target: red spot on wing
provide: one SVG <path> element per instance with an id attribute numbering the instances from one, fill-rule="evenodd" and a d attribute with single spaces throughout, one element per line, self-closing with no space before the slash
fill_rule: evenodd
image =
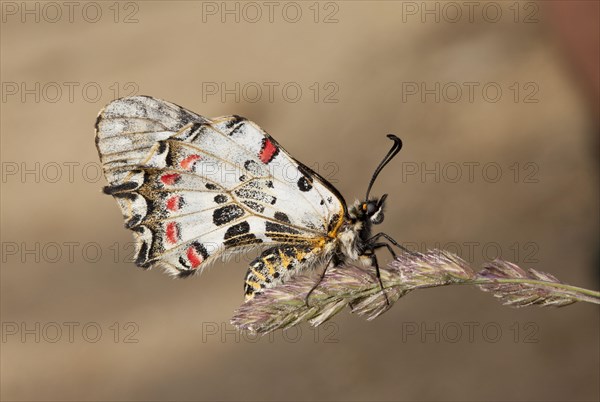
<path id="1" fill-rule="evenodd" d="M 279 150 L 278 149 L 272 142 L 269 138 L 264 138 L 263 142 L 259 156 L 260 160 L 265 164 L 269 163 L 276 155 L 277 154 Z"/>
<path id="2" fill-rule="evenodd" d="M 175 211 L 179 210 L 180 200 L 180 196 L 174 196 L 170 198 L 169 198 L 166 203 L 166 208 L 171 211 Z"/>
<path id="3" fill-rule="evenodd" d="M 166 237 L 168 242 L 172 244 L 176 243 L 178 241 L 179 237 L 179 229 L 176 222 L 169 222 L 166 228 Z"/>
<path id="4" fill-rule="evenodd" d="M 192 246 L 187 249 L 187 257 L 191 265 L 192 269 L 196 269 L 203 262 L 203 258 L 193 246 Z"/>
<path id="5" fill-rule="evenodd" d="M 186 170 L 191 170 L 192 167 L 195 162 L 201 159 L 201 155 L 194 154 L 187 157 L 180 162 L 181 167 Z"/>
<path id="6" fill-rule="evenodd" d="M 170 174 L 165 174 L 160 177 L 161 182 L 166 185 L 172 185 L 176 184 L 179 180 L 181 176 L 180 174 L 174 173 L 168 173 Z"/>

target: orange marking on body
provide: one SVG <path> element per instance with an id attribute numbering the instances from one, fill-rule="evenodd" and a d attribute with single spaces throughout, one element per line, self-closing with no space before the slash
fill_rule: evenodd
<path id="1" fill-rule="evenodd" d="M 197 251 L 193 246 L 192 246 L 187 249 L 187 257 L 191 265 L 192 269 L 196 269 L 203 261 L 203 257 Z"/>
<path id="2" fill-rule="evenodd" d="M 174 184 L 180 179 L 181 175 L 176 173 L 172 173 L 168 174 L 165 174 L 160 177 L 161 182 L 166 185 L 172 185 Z"/>
<path id="3" fill-rule="evenodd" d="M 166 208 L 171 211 L 175 211 L 179 210 L 180 198 L 180 196 L 174 196 L 170 198 L 169 198 L 166 203 Z"/>
<path id="4" fill-rule="evenodd" d="M 180 162 L 181 167 L 186 170 L 191 170 L 192 167 L 195 162 L 201 159 L 201 155 L 194 154 L 187 157 Z"/>
<path id="5" fill-rule="evenodd" d="M 176 222 L 169 222 L 166 228 L 166 237 L 168 242 L 172 244 L 176 243 L 178 241 L 179 235 L 179 230 Z"/>

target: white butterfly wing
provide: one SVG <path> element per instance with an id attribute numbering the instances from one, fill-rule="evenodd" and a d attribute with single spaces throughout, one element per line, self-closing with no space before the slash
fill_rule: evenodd
<path id="1" fill-rule="evenodd" d="M 171 103 L 143 96 L 118 99 L 111 103 L 99 114 L 96 124 L 96 142 L 105 175 L 109 183 L 104 191 L 116 198 L 126 220 L 126 226 L 134 231 L 137 240 L 136 264 L 145 267 L 160 264 L 176 274 L 185 275 L 196 271 L 216 259 L 248 248 L 282 244 L 317 244 L 337 231 L 345 215 L 345 204 L 340 194 L 320 176 L 291 157 L 278 143 L 255 124 L 238 116 L 228 116 L 210 120 Z"/>

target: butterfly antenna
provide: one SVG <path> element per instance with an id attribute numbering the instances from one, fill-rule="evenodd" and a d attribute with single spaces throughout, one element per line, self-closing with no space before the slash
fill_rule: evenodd
<path id="1" fill-rule="evenodd" d="M 387 154 L 384 158 L 380 163 L 373 174 L 368 187 L 366 195 L 365 200 L 368 200 L 371 189 L 376 179 L 381 171 L 394 157 L 398 153 L 402 147 L 402 141 L 396 136 L 392 134 L 388 134 L 387 137 L 395 142 Z"/>

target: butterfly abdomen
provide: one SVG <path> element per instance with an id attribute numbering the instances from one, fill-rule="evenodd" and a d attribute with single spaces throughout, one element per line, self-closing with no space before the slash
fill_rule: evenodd
<path id="1" fill-rule="evenodd" d="M 246 275 L 245 282 L 245 290 L 246 300 L 253 298 L 256 293 L 260 293 L 263 289 L 272 287 L 279 283 L 283 282 L 292 275 L 298 272 L 303 271 L 310 266 L 314 266 L 321 255 L 321 250 L 310 244 L 304 245 L 284 246 L 274 247 L 266 250 L 257 258 L 251 263 Z"/>

